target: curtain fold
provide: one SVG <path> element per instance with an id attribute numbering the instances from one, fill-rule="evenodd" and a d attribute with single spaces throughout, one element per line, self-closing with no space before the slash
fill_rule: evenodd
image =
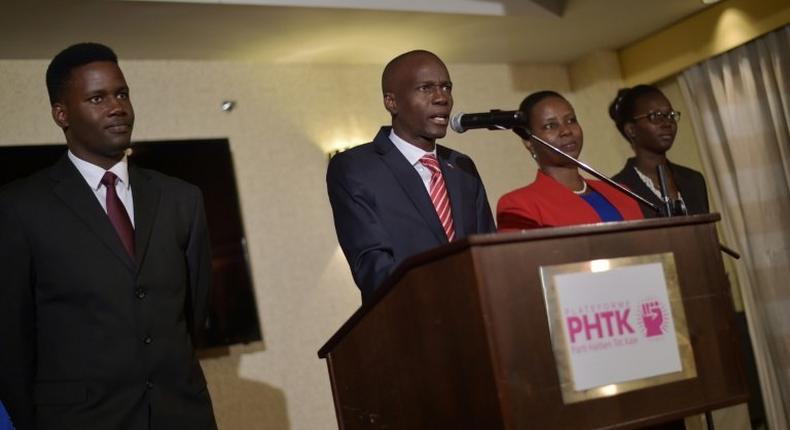
<path id="1" fill-rule="evenodd" d="M 741 250 L 742 260 L 735 264 L 756 359 L 770 429 L 788 429 L 790 409 L 790 132 L 790 26 L 786 26 L 756 40 L 686 70 L 677 78 L 684 98 L 690 109 L 689 116 L 700 146 L 700 153 L 712 200 L 722 215 L 721 232 L 725 240 Z"/>

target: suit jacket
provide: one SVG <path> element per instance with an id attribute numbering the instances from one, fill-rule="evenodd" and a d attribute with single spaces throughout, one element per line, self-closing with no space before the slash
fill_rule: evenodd
<path id="1" fill-rule="evenodd" d="M 373 141 L 334 156 L 329 164 L 326 181 L 338 239 L 348 261 L 355 281 L 365 301 L 403 259 L 447 243 L 447 238 L 425 186 L 418 173 L 389 139 L 390 127 L 382 127 Z M 473 162 L 468 156 L 437 144 L 437 154 L 451 204 L 456 240 L 472 234 L 493 232 L 495 227 L 484 187 Z"/>
<path id="2" fill-rule="evenodd" d="M 66 156 L 55 165 L 0 191 L 0 349 L 0 395 L 18 429 L 216 429 L 206 383 L 192 347 L 190 333 L 194 324 L 203 321 L 210 279 L 210 256 L 202 198 L 199 189 L 182 181 L 130 165 L 130 179 L 134 201 L 136 258 L 129 257 L 107 216 L 86 181 Z"/>
<path id="3" fill-rule="evenodd" d="M 709 208 L 706 184 L 702 174 L 692 169 L 671 163 L 667 163 L 672 175 L 685 203 L 689 215 L 709 213 Z M 663 207 L 663 202 L 648 188 L 635 171 L 635 158 L 628 159 L 623 169 L 613 177 L 614 180 L 626 186 L 634 192 L 659 207 Z M 639 203 L 645 218 L 659 217 L 658 213 L 646 205 Z"/>
<path id="4" fill-rule="evenodd" d="M 510 231 L 534 228 L 566 226 L 602 222 L 600 217 L 590 204 L 555 180 L 539 170 L 535 181 L 527 186 L 510 192 L 502 196 L 498 202 L 497 209 L 497 221 L 500 231 Z M 619 211 L 624 220 L 634 220 L 643 218 L 637 203 L 629 197 L 624 195 L 614 188 L 601 181 L 595 180 L 586 180 L 587 184 L 600 194 Z"/>

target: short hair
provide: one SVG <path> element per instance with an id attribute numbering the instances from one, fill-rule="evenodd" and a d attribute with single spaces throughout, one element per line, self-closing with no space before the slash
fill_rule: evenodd
<path id="1" fill-rule="evenodd" d="M 623 88 L 619 90 L 616 97 L 609 105 L 609 116 L 614 121 L 617 128 L 624 138 L 629 139 L 624 130 L 624 125 L 633 119 L 636 102 L 644 95 L 655 93 L 664 95 L 657 87 L 651 85 L 641 84 L 630 88 Z"/>
<path id="2" fill-rule="evenodd" d="M 46 83 L 51 105 L 60 100 L 63 92 L 71 77 L 72 70 L 76 68 L 93 62 L 104 61 L 109 61 L 117 64 L 118 60 L 116 55 L 111 48 L 101 44 L 95 43 L 81 43 L 70 46 L 59 53 L 51 60 L 46 72 Z"/>
<path id="3" fill-rule="evenodd" d="M 566 98 L 557 92 L 549 90 L 544 90 L 536 92 L 530 94 L 524 98 L 519 106 L 519 110 L 523 115 L 529 125 L 529 119 L 532 111 L 537 104 L 547 98 L 554 97 L 567 101 Z M 525 140 L 529 140 L 529 133 L 522 127 L 514 127 L 513 130 L 518 136 Z"/>
<path id="4" fill-rule="evenodd" d="M 381 80 L 382 92 L 383 94 L 388 92 L 395 70 L 406 60 L 416 56 L 426 56 L 433 57 L 443 65 L 445 64 L 437 55 L 429 51 L 419 49 L 421 50 L 414 50 L 403 53 L 390 60 L 386 65 L 383 71 Z"/>

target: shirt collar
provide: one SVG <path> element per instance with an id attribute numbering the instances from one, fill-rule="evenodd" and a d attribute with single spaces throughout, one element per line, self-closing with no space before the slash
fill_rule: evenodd
<path id="1" fill-rule="evenodd" d="M 425 151 L 414 145 L 409 143 L 398 136 L 392 128 L 389 135 L 389 139 L 404 156 L 411 165 L 417 165 L 422 157 L 427 154 L 431 154 L 436 155 L 436 148 L 435 144 L 433 151 Z"/>
<path id="2" fill-rule="evenodd" d="M 94 190 L 98 190 L 101 185 L 101 180 L 105 173 L 103 168 L 81 159 L 68 150 L 68 156 L 70 160 L 75 166 L 89 185 Z M 108 170 L 116 175 L 123 186 L 128 189 L 130 186 L 128 170 L 128 162 L 127 157 L 125 154 L 123 158 Z"/>

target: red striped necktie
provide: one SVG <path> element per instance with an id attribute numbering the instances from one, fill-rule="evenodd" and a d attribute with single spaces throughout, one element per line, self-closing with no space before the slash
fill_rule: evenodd
<path id="1" fill-rule="evenodd" d="M 116 182 L 118 178 L 114 173 L 107 171 L 101 180 L 106 189 L 106 207 L 108 216 L 111 222 L 129 255 L 134 259 L 135 255 L 134 250 L 134 230 L 127 212 L 116 192 Z"/>
<path id="2" fill-rule="evenodd" d="M 430 182 L 429 193 L 433 204 L 443 228 L 449 241 L 454 240 L 455 235 L 452 215 L 452 211 L 448 194 L 443 176 L 440 169 L 439 163 L 435 155 L 429 154 L 424 156 L 418 161 L 430 170 L 432 174 Z"/>

